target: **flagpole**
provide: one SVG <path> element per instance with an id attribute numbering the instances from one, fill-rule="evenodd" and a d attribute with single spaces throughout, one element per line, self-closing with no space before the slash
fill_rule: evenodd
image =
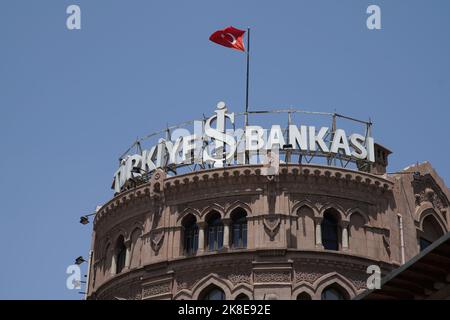
<path id="1" fill-rule="evenodd" d="M 248 125 L 248 117 L 249 97 L 249 70 L 250 50 L 250 28 L 247 28 L 247 56 L 246 77 L 246 95 L 245 116 L 245 127 L 249 126 Z M 250 161 L 250 159 L 248 151 L 245 152 L 245 157 L 244 161 L 247 165 Z"/>
<path id="2" fill-rule="evenodd" d="M 247 28 L 247 56 L 246 83 L 246 106 L 245 110 L 246 116 L 246 126 L 248 123 L 248 117 L 249 97 L 249 72 L 250 52 L 250 28 Z"/>

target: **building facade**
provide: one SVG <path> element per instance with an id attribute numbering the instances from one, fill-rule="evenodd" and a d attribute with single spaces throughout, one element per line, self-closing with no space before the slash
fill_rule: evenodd
<path id="1" fill-rule="evenodd" d="M 205 170 L 169 177 L 162 169 L 155 172 L 149 181 L 117 194 L 97 212 L 94 222 L 88 286 L 88 299 L 225 299 L 229 300 L 278 299 L 297 300 L 352 299 L 366 289 L 367 267 L 377 265 L 384 276 L 403 264 L 450 230 L 449 190 L 429 163 L 412 166 L 399 173 L 386 174 L 388 151 L 377 144 L 375 164 L 369 172 L 327 166 L 298 164 L 281 164 L 278 176 L 261 175 L 262 165 L 246 165 Z"/>

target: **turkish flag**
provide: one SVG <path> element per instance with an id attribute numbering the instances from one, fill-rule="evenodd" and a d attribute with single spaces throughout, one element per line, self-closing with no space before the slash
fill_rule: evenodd
<path id="1" fill-rule="evenodd" d="M 222 30 L 219 30 L 215 32 L 210 36 L 209 40 L 216 43 L 226 47 L 234 49 L 245 52 L 245 48 L 243 42 L 243 36 L 245 33 L 245 31 L 237 29 L 231 26 L 230 26 Z"/>

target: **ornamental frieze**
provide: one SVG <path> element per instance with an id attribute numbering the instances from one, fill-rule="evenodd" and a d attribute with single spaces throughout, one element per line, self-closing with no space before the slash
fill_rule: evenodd
<path id="1" fill-rule="evenodd" d="M 284 272 L 276 271 L 265 271 L 263 272 L 259 271 L 254 273 L 254 282 L 257 283 L 271 283 L 275 282 L 279 283 L 280 282 L 282 283 L 291 282 L 291 272 L 289 271 L 282 271 Z"/>
<path id="2" fill-rule="evenodd" d="M 233 274 L 229 274 L 227 278 L 234 284 L 232 285 L 236 285 L 241 283 L 245 283 L 250 284 L 251 282 L 251 276 L 248 272 L 248 274 L 236 273 L 231 273 Z"/>
<path id="3" fill-rule="evenodd" d="M 145 287 L 143 288 L 142 293 L 143 298 L 145 298 L 161 294 L 170 293 L 171 291 L 171 287 L 169 282 L 165 282 L 167 283 L 162 283 Z"/>
<path id="4" fill-rule="evenodd" d="M 310 272 L 295 272 L 294 279 L 296 283 L 300 282 L 305 281 L 311 284 L 312 284 L 323 275 L 322 273 Z"/>

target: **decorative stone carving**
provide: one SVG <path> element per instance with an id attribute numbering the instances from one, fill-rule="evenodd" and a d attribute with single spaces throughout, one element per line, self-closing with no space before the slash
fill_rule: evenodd
<path id="1" fill-rule="evenodd" d="M 242 283 L 249 283 L 251 282 L 251 278 L 250 274 L 237 274 L 233 273 L 228 275 L 228 280 L 229 280 L 235 285 Z"/>
<path id="2" fill-rule="evenodd" d="M 311 284 L 312 284 L 324 274 L 312 272 L 296 272 L 294 278 L 296 283 L 303 281 L 305 281 Z"/>
<path id="3" fill-rule="evenodd" d="M 266 231 L 269 236 L 271 241 L 274 241 L 274 238 L 278 231 L 280 226 L 281 222 L 280 216 L 272 215 L 267 215 L 269 216 L 265 216 L 263 221 L 265 228 Z"/>
<path id="4" fill-rule="evenodd" d="M 166 282 L 167 283 L 162 283 L 146 287 L 144 287 L 142 291 L 142 295 L 144 298 L 153 296 L 166 293 L 170 293 L 170 283 Z"/>
<path id="5" fill-rule="evenodd" d="M 277 271 L 265 271 L 263 272 L 256 272 L 254 275 L 254 282 L 256 283 L 260 283 L 283 282 L 281 283 L 291 282 L 291 273 L 288 271 L 281 272 Z"/>
<path id="6" fill-rule="evenodd" d="M 158 231 L 152 232 L 150 235 L 150 242 L 151 246 L 155 253 L 157 255 L 163 243 L 164 235 L 164 231 L 160 230 Z"/>
<path id="7" fill-rule="evenodd" d="M 415 195 L 416 206 L 420 206 L 424 202 L 430 202 L 438 211 L 442 211 L 446 207 L 448 206 L 448 201 L 445 196 L 440 189 L 436 184 L 431 176 L 427 175 L 417 178 L 413 183 L 413 187 Z"/>
<path id="8" fill-rule="evenodd" d="M 362 290 L 367 289 L 367 283 L 365 281 L 359 280 L 353 280 L 352 282 L 356 288 L 358 290 Z"/>
<path id="9" fill-rule="evenodd" d="M 177 286 L 177 290 L 189 289 L 187 288 L 189 287 L 187 282 L 182 279 L 178 279 L 176 280 Z"/>

